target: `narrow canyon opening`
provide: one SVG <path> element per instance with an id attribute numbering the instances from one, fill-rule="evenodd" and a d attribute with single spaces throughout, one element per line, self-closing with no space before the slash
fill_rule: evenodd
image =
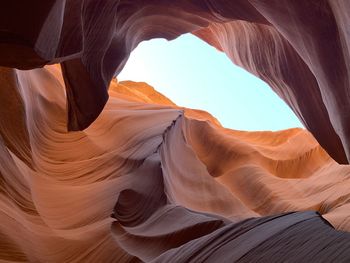
<path id="1" fill-rule="evenodd" d="M 278 1 L 249 0 L 161 1 L 115 0 L 35 1 L 3 0 L 0 7 L 0 262 L 90 262 L 130 263 L 149 262 L 165 263 L 268 262 L 350 262 L 350 88 L 350 1 L 342 0 Z M 253 73 L 266 83 L 237 67 L 234 63 Z M 118 73 L 120 82 L 111 79 Z"/>
<path id="2" fill-rule="evenodd" d="M 278 97 L 265 82 L 232 63 L 225 54 L 217 50 L 192 34 L 185 34 L 172 41 L 168 41 L 164 39 L 156 39 L 142 42 L 132 53 L 127 63 L 122 71 L 117 77 L 119 81 L 128 80 L 145 82 L 180 106 L 199 109 L 207 111 L 216 117 L 224 127 L 239 130 L 269 130 L 273 131 L 303 126 L 296 116 L 283 100 Z"/>

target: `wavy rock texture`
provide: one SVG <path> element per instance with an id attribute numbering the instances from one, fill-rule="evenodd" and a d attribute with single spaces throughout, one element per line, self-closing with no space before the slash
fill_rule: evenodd
<path id="1" fill-rule="evenodd" d="M 299 0 L 293 1 L 237 0 L 233 1 L 221 0 L 182 0 L 178 1 L 160 0 L 119 0 L 79 0 L 57 0 L 43 1 L 37 0 L 24 3 L 19 0 L 1 2 L 0 17 L 0 65 L 27 69 L 58 62 L 62 64 L 68 103 L 68 130 L 80 130 L 89 126 L 97 117 L 102 110 L 108 98 L 107 88 L 113 76 L 121 71 L 130 53 L 140 41 L 158 37 L 172 39 L 183 33 L 192 32 L 224 52 L 236 63 L 267 81 L 271 86 L 292 109 L 327 152 L 339 163 L 347 163 L 350 159 L 349 133 L 350 127 L 349 113 L 350 103 L 348 94 L 350 65 L 349 41 L 349 2 L 345 0 Z"/>
<path id="2" fill-rule="evenodd" d="M 349 2 L 345 0 L 278 0 L 205 0 L 200 1 L 132 0 L 69 0 L 27 1 L 13 0 L 0 3 L 0 67 L 0 110 L 0 260 L 6 262 L 231 262 L 302 262 L 350 262 L 350 192 L 350 168 L 345 165 L 350 160 L 349 133 L 350 128 L 349 113 Z M 110 81 L 123 68 L 131 52 L 141 41 L 157 37 L 172 39 L 186 32 L 191 32 L 225 53 L 234 62 L 266 81 L 279 96 L 289 105 L 311 133 L 302 129 L 293 129 L 276 132 L 248 132 L 225 129 L 209 113 L 179 107 L 144 83 Z M 57 66 L 42 66 L 61 62 L 61 69 Z"/>
<path id="3" fill-rule="evenodd" d="M 104 111 L 87 130 L 79 132 L 66 132 L 64 83 L 59 67 L 51 66 L 27 71 L 10 70 L 17 82 L 13 88 L 15 105 L 22 109 L 6 126 L 10 132 L 2 134 L 0 161 L 1 184 L 0 213 L 1 220 L 0 259 L 6 261 L 56 262 L 170 262 L 215 262 L 220 254 L 222 261 L 261 259 L 277 262 L 287 256 L 298 261 L 298 255 L 316 260 L 320 259 L 349 260 L 349 233 L 334 230 L 323 218 L 340 231 L 350 231 L 349 208 L 350 168 L 334 162 L 305 129 L 293 129 L 276 132 L 247 132 L 225 129 L 208 113 L 178 107 L 145 83 L 112 81 L 109 92 L 110 98 Z M 20 159 L 17 154 L 23 145 L 29 145 L 24 152 L 31 151 L 32 160 Z M 288 214 L 264 218 L 260 216 L 316 209 L 323 216 L 310 212 Z M 12 108 L 4 109 L 8 115 L 14 112 Z M 6 141 L 14 147 L 4 147 Z M 240 243 L 240 249 L 231 249 Z M 246 247 L 241 241 L 250 242 Z M 278 250 L 282 244 L 290 244 Z M 17 135 L 24 141 L 17 141 Z"/>

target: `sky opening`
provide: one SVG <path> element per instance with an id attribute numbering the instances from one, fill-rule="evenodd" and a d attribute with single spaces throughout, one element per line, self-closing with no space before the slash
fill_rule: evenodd
<path id="1" fill-rule="evenodd" d="M 125 67 L 118 77 L 119 81 L 123 80 L 144 81 L 166 96 L 179 106 L 203 110 L 207 111 L 217 118 L 224 127 L 237 130 L 278 130 L 303 126 L 289 107 L 271 89 L 266 83 L 231 62 L 224 53 L 220 52 L 195 36 L 189 34 L 185 34 L 172 41 L 167 41 L 163 39 L 155 39 L 143 42 L 133 51 Z"/>

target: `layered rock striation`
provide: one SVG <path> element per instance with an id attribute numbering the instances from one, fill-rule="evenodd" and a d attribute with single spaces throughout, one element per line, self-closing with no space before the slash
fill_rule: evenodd
<path id="1" fill-rule="evenodd" d="M 225 1 L 221 0 L 193 1 L 137 0 L 26 1 L 12 0 L 0 4 L 0 220 L 0 260 L 6 262 L 223 262 L 320 262 L 325 261 L 346 262 L 350 260 L 350 216 L 350 169 L 347 165 L 349 158 L 349 31 L 349 3 L 345 0 L 276 1 L 252 0 Z M 271 87 L 293 110 L 308 130 L 292 129 L 275 132 L 249 132 L 226 129 L 209 113 L 179 107 L 145 83 L 119 82 L 111 79 L 120 72 L 132 51 L 141 41 L 157 37 L 172 39 L 186 32 L 191 32 L 226 54 L 234 62 L 266 81 Z"/>
<path id="2" fill-rule="evenodd" d="M 336 163 L 322 148 L 308 131 L 298 128 L 276 132 L 252 132 L 236 131 L 223 128 L 216 119 L 206 112 L 178 107 L 145 83 L 112 81 L 109 91 L 109 100 L 104 110 L 94 123 L 84 131 L 67 132 L 67 125 L 64 83 L 59 66 L 49 66 L 42 69 L 23 71 L 13 69 L 9 73 L 18 81 L 12 86 L 17 109 L 6 108 L 4 115 L 13 117 L 2 132 L 0 172 L 1 183 L 0 208 L 1 225 L 0 258 L 6 261 L 57 262 L 181 262 L 215 262 L 217 252 L 223 261 L 262 259 L 278 262 L 289 255 L 291 259 L 306 258 L 344 260 L 349 259 L 348 251 L 350 223 L 348 211 L 349 205 L 350 168 Z M 244 240 L 251 245 L 231 249 Z"/>
<path id="3" fill-rule="evenodd" d="M 172 39 L 184 33 L 192 32 L 224 52 L 236 63 L 265 80 L 273 89 L 290 107 L 327 152 L 339 163 L 349 163 L 349 101 L 348 97 L 349 77 L 349 36 L 348 32 L 349 18 L 349 3 L 345 0 L 334 0 L 286 1 L 245 0 L 227 1 L 223 0 L 185 1 L 151 0 L 147 1 L 83 0 L 78 1 L 68 0 L 33 1 L 24 4 L 19 0 L 2 2 L 0 13 L 0 65 L 23 69 L 40 67 L 44 65 L 60 62 L 62 66 L 68 102 L 68 130 L 82 130 L 89 126 L 101 112 L 108 98 L 107 88 L 113 76 L 119 73 L 125 64 L 131 52 L 141 41 L 157 37 Z"/>

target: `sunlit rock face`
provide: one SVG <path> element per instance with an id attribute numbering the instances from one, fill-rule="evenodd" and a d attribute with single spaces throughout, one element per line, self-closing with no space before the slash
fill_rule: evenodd
<path id="1" fill-rule="evenodd" d="M 275 132 L 248 132 L 225 129 L 207 112 L 180 108 L 145 83 L 111 81 L 109 99 L 103 112 L 89 128 L 79 132 L 67 132 L 67 125 L 64 83 L 59 66 L 48 66 L 44 68 L 26 71 L 14 70 L 3 71 L 2 76 L 9 75 L 18 80 L 6 90 L 13 95 L 5 97 L 13 102 L 13 107 L 2 108 L 4 116 L 12 116 L 12 120 L 2 124 L 2 138 L 0 159 L 1 185 L 0 259 L 11 261 L 52 262 L 172 262 L 217 262 L 219 254 L 221 261 L 281 260 L 292 258 L 297 261 L 301 258 L 342 260 L 349 259 L 350 234 L 341 231 L 350 231 L 349 207 L 350 167 L 337 164 L 319 145 L 310 133 L 299 128 Z M 289 213 L 310 210 L 315 212 Z"/>
<path id="2" fill-rule="evenodd" d="M 0 105 L 0 261 L 16 262 L 280 262 L 287 261 L 302 262 L 350 262 L 350 168 L 344 164 L 350 159 L 349 136 L 349 3 L 345 0 L 289 1 L 285 0 L 189 1 L 127 1 L 105 0 L 27 1 L 12 0 L 0 4 Z M 172 39 L 186 32 L 191 32 L 225 53 L 231 60 L 269 83 L 272 88 L 294 111 L 308 130 L 292 129 L 276 132 L 246 132 L 226 129 L 208 113 L 179 107 L 145 83 L 119 82 L 111 79 L 121 71 L 130 53 L 141 41 L 156 37 Z"/>
<path id="3" fill-rule="evenodd" d="M 339 163 L 348 163 L 349 156 L 350 105 L 348 95 L 350 64 L 349 41 L 349 13 L 350 3 L 346 0 L 318 0 L 302 1 L 274 0 L 270 1 L 258 0 L 241 0 L 229 1 L 225 0 L 187 1 L 152 0 L 146 1 L 136 0 L 130 1 L 102 0 L 74 0 L 26 1 L 14 0 L 1 3 L 0 16 L 0 64 L 4 66 L 27 69 L 61 61 L 67 94 L 68 108 L 68 130 L 81 130 L 89 126 L 97 117 L 102 110 L 108 98 L 107 88 L 113 76 L 121 71 L 131 51 L 143 40 L 159 37 L 172 39 L 183 33 L 192 32 L 224 52 L 236 63 L 265 80 L 287 103 L 327 152 Z"/>

